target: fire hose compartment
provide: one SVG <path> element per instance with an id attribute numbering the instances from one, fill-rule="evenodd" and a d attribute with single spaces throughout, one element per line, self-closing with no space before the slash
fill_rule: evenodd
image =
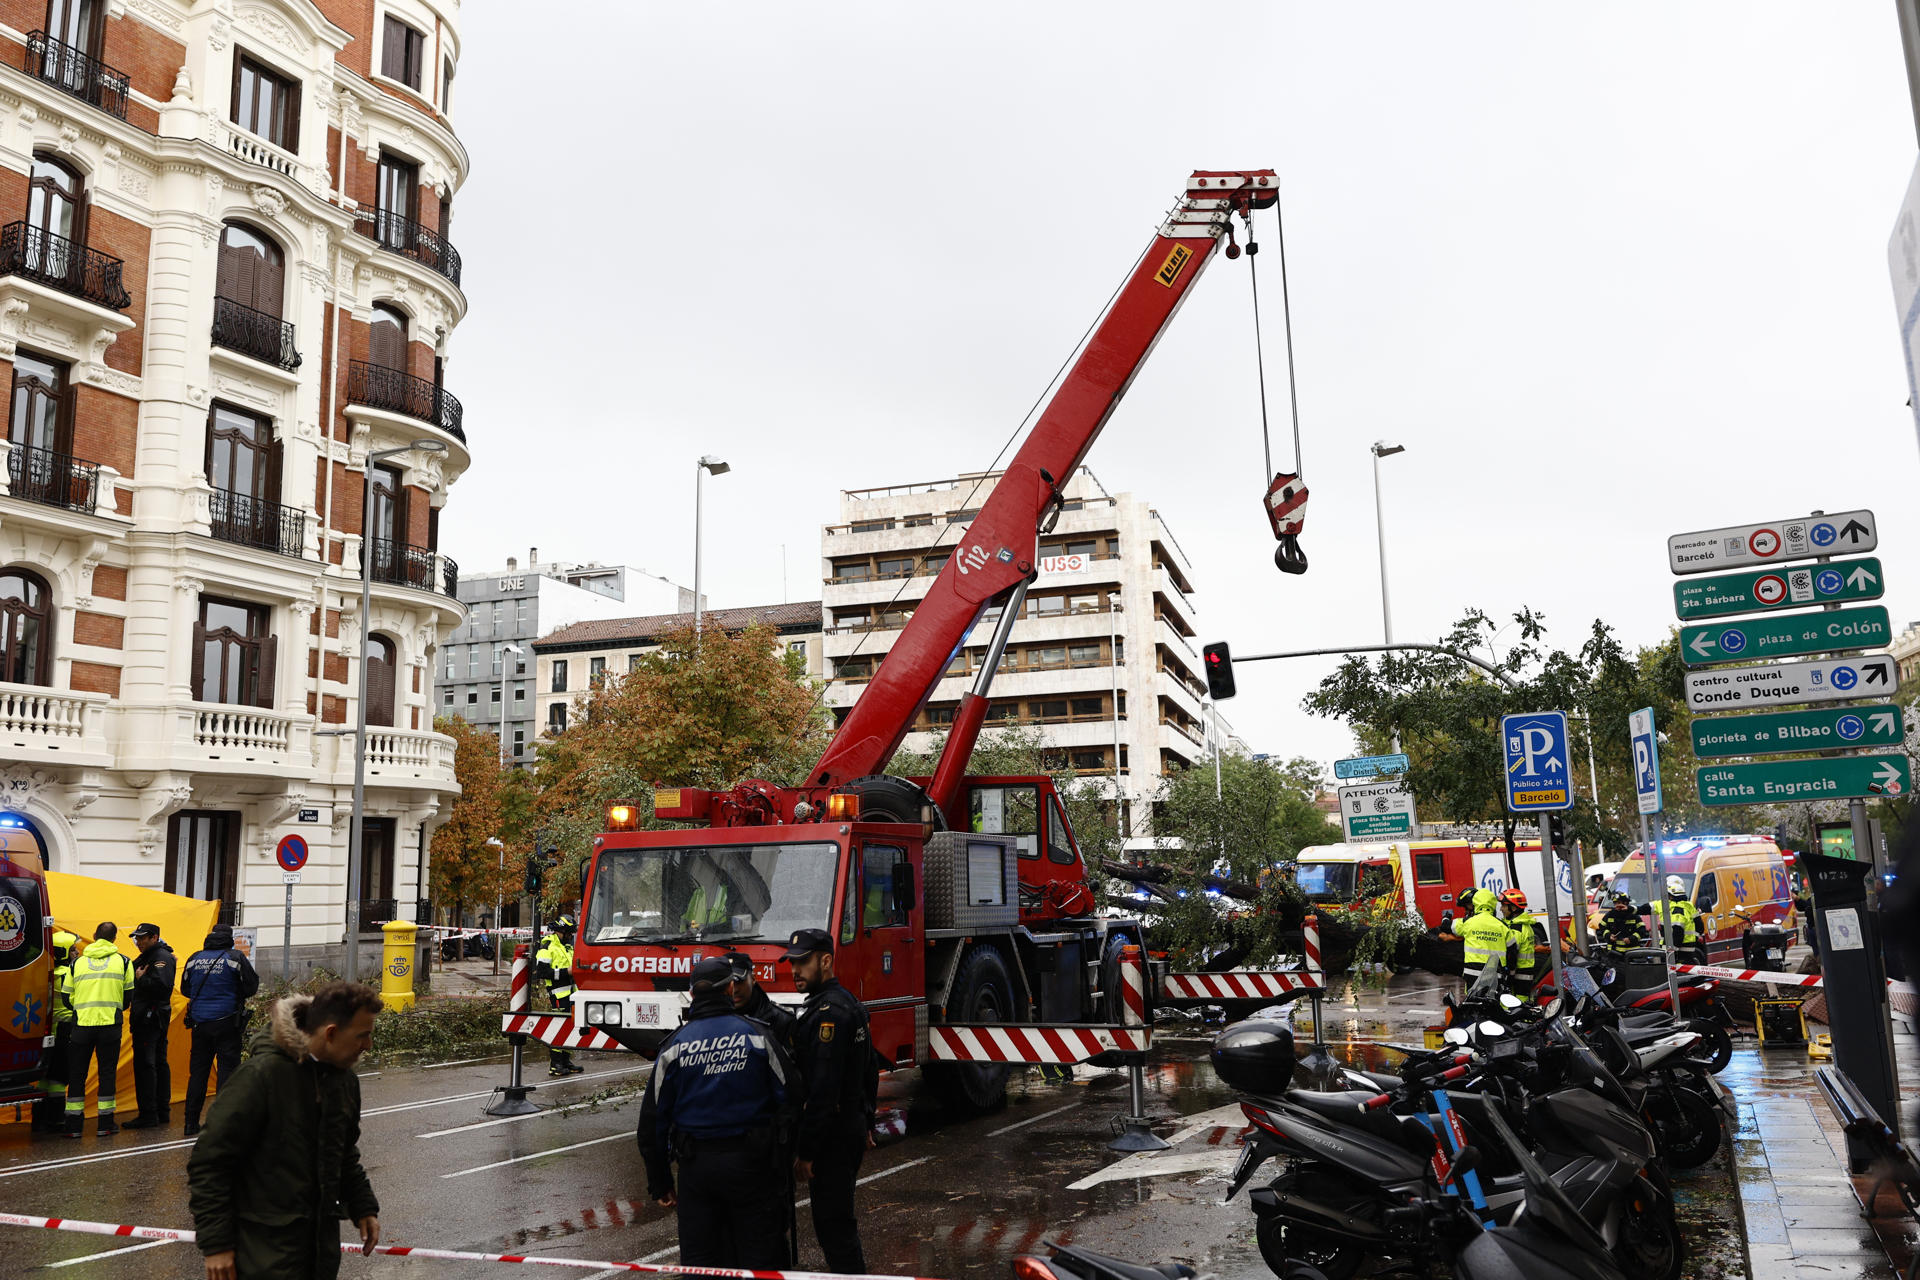
<path id="1" fill-rule="evenodd" d="M 1019 880 L 1017 837 L 947 831 L 934 833 L 925 844 L 923 857 L 924 893 L 927 927 L 938 929 L 972 929 L 1016 926 L 1019 914 Z"/>

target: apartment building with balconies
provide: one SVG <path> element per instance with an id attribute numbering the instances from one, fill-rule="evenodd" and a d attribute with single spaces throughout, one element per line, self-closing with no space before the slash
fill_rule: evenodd
<path id="1" fill-rule="evenodd" d="M 451 333 L 468 308 L 447 223 L 469 160 L 447 117 L 458 56 L 457 0 L 221 0 L 0 0 L 0 361 L 10 369 L 11 409 L 0 482 L 0 780 L 10 841 L 23 830 L 51 868 L 222 901 L 221 914 L 280 946 L 284 884 L 272 850 L 290 832 L 305 836 L 312 855 L 294 895 L 294 957 L 335 962 L 343 945 L 361 640 L 369 653 L 361 920 L 417 917 L 433 829 L 454 786 L 451 740 L 432 732 L 434 659 L 444 633 L 461 620 L 456 565 L 438 551 L 439 511 L 470 458 L 459 402 L 443 388 Z M 364 557 L 373 584 L 371 612 L 363 617 L 358 586 Z"/>
<path id="2" fill-rule="evenodd" d="M 1144 810 L 1165 774 L 1209 759 L 1212 710 L 1206 702 L 1192 567 L 1166 521 L 1150 504 L 1127 493 L 1111 495 L 1084 466 L 1068 480 L 1058 521 L 1040 537 L 1038 570 L 992 686 L 987 726 L 1034 726 L 1057 767 L 1107 781 L 1129 813 L 1130 829 L 1143 830 Z M 842 493 L 839 522 L 822 530 L 825 649 L 830 670 L 827 703 L 843 719 L 940 571 L 964 527 L 992 492 L 998 473 Z M 994 606 L 979 621 L 928 701 L 904 745 L 910 750 L 927 750 L 937 741 L 978 672 L 1000 611 Z"/>

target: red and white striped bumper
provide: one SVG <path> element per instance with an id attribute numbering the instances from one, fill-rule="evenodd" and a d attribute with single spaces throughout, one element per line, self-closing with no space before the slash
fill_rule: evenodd
<path id="1" fill-rule="evenodd" d="M 532 1014 L 503 1014 L 502 1025 L 504 1034 L 523 1034 L 556 1048 L 569 1049 L 624 1051 L 626 1046 L 599 1030 L 575 1025 L 571 1015 L 566 1013 Z"/>
<path id="2" fill-rule="evenodd" d="M 1233 970 L 1213 973 L 1167 974 L 1162 985 L 1162 998 L 1173 1000 L 1273 999 L 1316 993 L 1323 989 L 1323 984 L 1313 976 L 1303 973 Z"/>
<path id="3" fill-rule="evenodd" d="M 934 1061 L 1000 1062 L 1051 1065 L 1080 1063 L 1107 1052 L 1145 1052 L 1151 1045 L 1151 1032 L 1144 1027 L 1002 1026 L 948 1024 L 929 1027 L 930 1051 Z"/>

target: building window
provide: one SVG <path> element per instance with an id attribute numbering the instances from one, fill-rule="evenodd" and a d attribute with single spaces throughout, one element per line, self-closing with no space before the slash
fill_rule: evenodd
<path id="1" fill-rule="evenodd" d="M 478 691 L 475 689 L 469 689 L 467 696 L 467 704 L 471 706 L 477 706 L 478 700 Z"/>
<path id="2" fill-rule="evenodd" d="M 490 689 L 490 703 L 497 706 L 501 703 L 500 689 L 496 686 Z"/>
<path id="3" fill-rule="evenodd" d="M 220 902 L 218 922 L 231 924 L 234 918 L 238 866 L 237 845 L 240 825 L 236 814 L 226 812 L 188 811 L 174 815 L 169 822 L 167 855 L 164 873 L 166 891 L 180 896 Z"/>
<path id="4" fill-rule="evenodd" d="M 637 652 L 629 655 L 628 660 L 628 672 L 637 671 L 640 667 L 643 656 L 643 654 Z"/>
<path id="5" fill-rule="evenodd" d="M 362 823 L 360 892 L 361 896 L 360 925 L 361 932 L 377 932 L 379 923 L 394 917 L 397 904 L 393 901 L 396 892 L 394 871 L 397 822 L 392 818 L 365 818 Z"/>
<path id="6" fill-rule="evenodd" d="M 513 692 L 513 701 L 517 709 L 525 698 L 526 690 L 524 686 L 515 686 Z"/>
<path id="7" fill-rule="evenodd" d="M 281 318 L 283 311 L 285 266 L 284 253 L 276 242 L 246 225 L 231 222 L 224 225 L 221 238 L 216 280 L 216 295 L 276 319 Z"/>
<path id="8" fill-rule="evenodd" d="M 212 489 L 243 498 L 272 502 L 278 500 L 280 451 L 269 420 L 216 403 L 209 414 L 208 436 L 204 466 L 207 480 Z"/>
<path id="9" fill-rule="evenodd" d="M 384 21 L 383 48 L 381 75 L 406 84 L 417 92 L 421 89 L 425 48 L 424 34 L 391 16 L 387 16 Z"/>
<path id="10" fill-rule="evenodd" d="M 49 0 L 46 33 L 77 52 L 91 58 L 100 57 L 104 27 L 99 10 L 101 6 L 100 0 Z"/>
<path id="11" fill-rule="evenodd" d="M 416 163 L 383 152 L 379 160 L 376 178 L 376 217 L 380 244 L 408 254 L 416 249 L 413 228 L 418 221 L 419 169 Z"/>
<path id="12" fill-rule="evenodd" d="M 563 703 L 555 703 L 550 705 L 548 719 L 548 725 L 549 731 L 556 734 L 564 732 L 567 726 L 567 705 Z"/>
<path id="13" fill-rule="evenodd" d="M 385 303 L 374 303 L 369 338 L 369 354 L 371 363 L 380 367 L 404 372 L 407 368 L 408 317 L 396 308 Z"/>
<path id="14" fill-rule="evenodd" d="M 455 695 L 453 690 L 450 689 L 445 691 L 443 701 L 444 705 L 449 708 L 453 707 L 455 702 Z"/>
<path id="15" fill-rule="evenodd" d="M 512 742 L 512 755 L 517 758 L 524 753 L 525 745 L 525 730 L 517 728 L 513 731 Z"/>
<path id="16" fill-rule="evenodd" d="M 515 664 L 515 675 L 525 675 L 527 671 L 527 664 L 528 660 L 524 654 L 516 655 Z"/>
<path id="17" fill-rule="evenodd" d="M 1073 645 L 1068 649 L 1068 658 L 1074 665 L 1086 665 L 1097 664 L 1101 658 L 1101 646 L 1097 643 Z"/>
<path id="18" fill-rule="evenodd" d="M 297 153 L 300 97 L 298 85 L 292 80 L 276 73 L 244 54 L 236 54 L 231 118 L 234 124 L 287 151 Z"/>
<path id="19" fill-rule="evenodd" d="M 0 573 L 0 649 L 0 678 L 17 684 L 46 685 L 50 683 L 51 613 L 50 593 L 44 581 L 36 575 L 23 570 L 11 569 Z"/>
<path id="20" fill-rule="evenodd" d="M 480 648 L 476 645 L 468 645 L 468 663 L 470 676 L 478 676 L 480 664 Z"/>
<path id="21" fill-rule="evenodd" d="M 1037 616 L 1058 616 L 1066 613 L 1066 597 L 1058 595 L 1035 597 L 1032 603 L 1032 615 Z"/>
<path id="22" fill-rule="evenodd" d="M 605 657 L 589 657 L 589 688 L 597 688 L 604 681 L 606 662 Z"/>
<path id="23" fill-rule="evenodd" d="M 1078 749 L 1071 752 L 1071 765 L 1075 770 L 1086 771 L 1104 770 L 1109 766 L 1105 749 Z"/>
<path id="24" fill-rule="evenodd" d="M 1063 699 L 1038 700 L 1030 705 L 1033 715 L 1037 718 L 1045 720 L 1062 720 L 1068 717 L 1068 701 Z"/>
<path id="25" fill-rule="evenodd" d="M 32 160 L 27 221 L 35 230 L 69 241 L 69 245 L 51 244 L 43 238 L 36 238 L 36 246 L 29 246 L 29 255 L 41 255 L 29 264 L 34 271 L 65 278 L 81 268 L 73 246 L 85 240 L 85 214 L 84 181 L 78 172 L 63 161 L 36 153 Z"/>
<path id="26" fill-rule="evenodd" d="M 1071 714 L 1076 719 L 1094 719 L 1103 718 L 1106 712 L 1105 701 L 1102 697 L 1095 696 L 1091 697 L 1079 697 L 1071 699 Z"/>
<path id="27" fill-rule="evenodd" d="M 202 595 L 193 640 L 191 684 L 196 701 L 273 708 L 276 638 L 270 634 L 267 607 Z"/>
<path id="28" fill-rule="evenodd" d="M 790 653 L 805 657 L 808 650 L 808 646 L 805 640 L 788 641 L 787 650 Z"/>
<path id="29" fill-rule="evenodd" d="M 392 639 L 382 635 L 374 634 L 368 637 L 367 662 L 367 724 L 393 728 L 395 722 L 396 682 L 397 675 L 396 648 Z"/>
<path id="30" fill-rule="evenodd" d="M 872 579 L 872 567 L 869 562 L 861 561 L 844 564 L 836 567 L 836 580 L 842 582 L 860 582 Z"/>
<path id="31" fill-rule="evenodd" d="M 929 707 L 926 712 L 928 723 L 933 726 L 948 726 L 953 723 L 955 715 L 955 707 Z"/>
<path id="32" fill-rule="evenodd" d="M 527 600 L 523 597 L 515 600 L 515 621 L 519 624 L 525 624 L 528 619 Z"/>
<path id="33" fill-rule="evenodd" d="M 440 108 L 443 115 L 450 113 L 451 87 L 455 77 L 455 63 L 450 57 L 443 60 L 443 72 L 441 90 Z M 446 218 L 444 212 L 441 230 L 443 237 L 446 233 Z"/>
<path id="34" fill-rule="evenodd" d="M 914 561 L 910 558 L 883 558 L 878 561 L 878 575 L 883 578 L 896 578 L 909 576 L 914 570 Z"/>
<path id="35" fill-rule="evenodd" d="M 8 437 L 13 447 L 6 458 L 12 496 L 58 506 L 74 505 L 75 498 L 91 496 L 91 480 L 75 472 L 71 460 L 72 398 L 65 366 L 19 349 L 15 350 Z M 91 510 L 90 502 L 81 505 Z"/>
<path id="36" fill-rule="evenodd" d="M 568 673 L 567 669 L 568 665 L 567 660 L 553 660 L 551 667 L 551 676 L 550 691 L 556 693 L 567 692 Z"/>

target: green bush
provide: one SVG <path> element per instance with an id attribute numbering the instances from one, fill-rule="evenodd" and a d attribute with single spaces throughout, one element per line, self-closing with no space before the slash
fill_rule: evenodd
<path id="1" fill-rule="evenodd" d="M 507 1043 L 500 1029 L 507 1002 L 506 993 L 477 997 L 425 997 L 406 1011 L 384 1010 L 376 1017 L 373 1048 L 367 1058 L 374 1062 L 399 1062 L 431 1058 L 450 1058 L 506 1049 Z M 270 1005 L 289 994 L 313 992 L 339 978 L 323 968 L 315 968 L 304 982 L 263 981 L 260 991 L 247 1003 L 253 1029 L 265 1026 Z"/>

